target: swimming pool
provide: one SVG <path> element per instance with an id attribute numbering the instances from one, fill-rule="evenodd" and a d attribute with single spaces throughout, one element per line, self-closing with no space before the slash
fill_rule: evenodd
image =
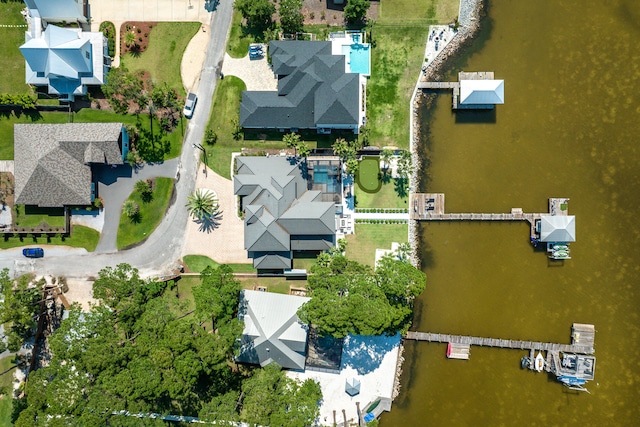
<path id="1" fill-rule="evenodd" d="M 329 172 L 329 167 L 324 165 L 317 165 L 314 171 L 313 178 L 314 184 L 326 184 L 326 192 L 335 193 L 339 191 L 339 185 L 336 178 L 336 172 L 334 166 L 331 170 L 331 175 Z"/>
<path id="2" fill-rule="evenodd" d="M 347 64 L 350 70 L 349 72 L 362 74 L 366 76 L 370 76 L 370 46 L 367 44 L 354 43 L 354 44 L 342 46 L 342 53 L 347 57 Z"/>

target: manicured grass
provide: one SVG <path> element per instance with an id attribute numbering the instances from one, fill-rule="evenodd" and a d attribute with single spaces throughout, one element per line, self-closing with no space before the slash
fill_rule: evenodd
<path id="1" fill-rule="evenodd" d="M 182 258 L 184 262 L 190 272 L 201 272 L 208 266 L 215 268 L 219 267 L 221 264 L 204 255 L 187 255 Z M 234 272 L 247 273 L 255 273 L 256 271 L 251 264 L 228 264 Z"/>
<path id="2" fill-rule="evenodd" d="M 155 187 L 153 193 L 153 198 L 150 202 L 146 203 L 141 200 L 139 193 L 134 190 L 127 200 L 133 200 L 140 208 L 140 221 L 136 223 L 132 221 L 123 213 L 121 214 L 117 237 L 117 248 L 120 250 L 134 245 L 143 241 L 153 232 L 164 216 L 169 203 L 173 188 L 173 179 L 159 177 L 155 179 Z"/>
<path id="3" fill-rule="evenodd" d="M 355 224 L 355 234 L 345 236 L 347 240 L 346 254 L 347 258 L 354 260 L 362 264 L 374 266 L 375 260 L 375 251 L 377 248 L 390 249 L 392 242 L 404 243 L 408 241 L 408 226 L 405 224 L 394 225 L 386 224 Z"/>
<path id="4" fill-rule="evenodd" d="M 238 277 L 244 289 L 253 290 L 260 286 L 265 286 L 269 292 L 284 294 L 289 294 L 289 287 L 306 288 L 307 284 L 307 280 L 288 280 L 282 277 Z"/>
<path id="5" fill-rule="evenodd" d="M 0 249 L 5 249 L 37 244 L 44 245 L 50 245 L 67 246 L 79 248 L 84 248 L 90 252 L 94 251 L 98 243 L 100 235 L 99 232 L 91 228 L 78 225 L 72 225 L 71 235 L 67 237 L 62 236 L 58 237 L 54 236 L 50 237 L 43 236 L 39 237 L 25 237 L 21 239 L 18 237 L 7 237 L 6 235 L 0 238 Z"/>
<path id="6" fill-rule="evenodd" d="M 444 24 L 452 22 L 458 16 L 459 4 L 459 0 L 394 0 L 392 1 L 385 1 L 380 3 L 378 21 L 380 23 L 397 23 L 426 26 L 436 24 Z"/>
<path id="7" fill-rule="evenodd" d="M 234 58 L 241 58 L 247 55 L 249 44 L 254 43 L 255 39 L 254 35 L 249 32 L 247 28 L 242 26 L 242 17 L 241 13 L 234 9 L 228 43 L 227 44 L 227 53 Z"/>
<path id="8" fill-rule="evenodd" d="M 64 212 L 63 208 L 43 208 L 34 206 L 16 205 L 14 208 L 15 225 L 21 227 L 35 227 L 44 222 L 45 223 L 52 227 L 64 227 Z"/>
<path id="9" fill-rule="evenodd" d="M 166 82 L 169 86 L 177 90 L 178 94 L 185 95 L 184 88 L 180 73 L 180 66 L 184 52 L 189 42 L 201 27 L 201 23 L 193 22 L 160 22 L 154 26 L 149 35 L 149 45 L 146 51 L 136 57 L 129 54 L 121 57 L 121 62 L 131 71 L 148 70 L 154 83 Z"/>
<path id="10" fill-rule="evenodd" d="M 381 186 L 380 176 L 379 157 L 370 156 L 366 156 L 360 161 L 357 176 L 358 187 L 365 192 L 374 193 L 380 190 Z"/>
<path id="11" fill-rule="evenodd" d="M 18 27 L 10 28 L 6 27 L 0 29 L 0 93 L 20 94 L 21 93 L 32 93 L 31 87 L 25 83 L 25 61 L 18 47 L 25 43 L 25 35 L 26 27 Z M 24 25 L 25 21 L 20 13 L 25 6 L 24 2 L 16 1 L 4 1 L 0 3 L 0 24 L 5 25 Z"/>
<path id="12" fill-rule="evenodd" d="M 316 257 L 312 257 L 310 258 L 294 258 L 293 261 L 293 268 L 296 269 L 304 269 L 308 271 L 309 271 L 312 266 L 316 263 Z"/>
<path id="13" fill-rule="evenodd" d="M 201 279 L 198 277 L 183 277 L 175 283 L 177 287 L 176 291 L 179 297 L 179 300 L 187 305 L 186 310 L 191 310 L 195 309 L 195 304 L 193 294 L 193 287 L 201 285 Z"/>
<path id="14" fill-rule="evenodd" d="M 355 204 L 356 208 L 408 208 L 408 194 L 401 198 L 396 190 L 396 183 L 394 179 L 382 179 L 382 185 L 379 191 L 375 193 L 369 193 L 362 190 L 357 186 L 355 186 Z"/>
<path id="15" fill-rule="evenodd" d="M 0 373 L 4 373 L 0 377 L 0 393 L 2 396 L 0 399 L 0 425 L 5 426 L 11 425 L 12 399 L 12 386 L 15 369 L 11 369 L 14 365 L 14 356 L 8 356 L 0 359 Z"/>
<path id="16" fill-rule="evenodd" d="M 148 130 L 150 125 L 148 115 L 142 114 L 137 117 L 133 115 L 118 115 L 111 111 L 83 109 L 78 112 L 69 114 L 65 112 L 38 112 L 18 113 L 5 111 L 0 113 L 0 160 L 12 160 L 14 156 L 14 124 L 46 123 L 52 124 L 73 122 L 77 123 L 100 122 L 120 122 L 135 126 L 139 118 L 141 128 Z M 181 119 L 176 128 L 172 133 L 164 137 L 163 147 L 157 149 L 163 150 L 165 159 L 177 157 L 180 153 L 185 131 L 184 119 Z M 154 119 L 154 135 L 160 128 L 159 123 Z"/>
<path id="17" fill-rule="evenodd" d="M 409 125 L 410 113 L 409 104 L 423 59 L 428 27 L 386 26 L 376 24 L 374 28 L 374 36 L 376 43 L 376 47 L 372 49 L 372 73 L 367 86 L 367 109 L 368 123 L 371 129 L 370 138 L 370 145 L 384 146 L 393 145 L 406 150 L 409 146 Z"/>

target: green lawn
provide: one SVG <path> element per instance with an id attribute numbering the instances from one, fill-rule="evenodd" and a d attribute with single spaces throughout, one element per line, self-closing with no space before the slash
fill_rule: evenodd
<path id="1" fill-rule="evenodd" d="M 133 200 L 140 208 L 140 221 L 136 223 L 131 221 L 123 212 L 121 215 L 117 238 L 117 248 L 120 250 L 130 247 L 143 241 L 153 232 L 164 216 L 169 203 L 173 188 L 173 179 L 159 177 L 155 179 L 155 187 L 153 193 L 153 198 L 149 203 L 144 203 L 141 199 L 139 193 L 135 191 L 129 196 L 129 200 Z"/>
<path id="2" fill-rule="evenodd" d="M 24 113 L 0 112 L 0 160 L 12 160 L 14 156 L 14 124 L 33 123 L 46 123 L 50 124 L 74 122 L 78 123 L 99 122 L 121 122 L 135 126 L 138 119 L 135 115 L 118 115 L 111 111 L 83 109 L 70 115 L 65 112 L 35 112 Z M 177 157 L 180 153 L 185 131 L 184 119 L 182 119 L 175 130 L 165 137 L 162 150 L 166 159 Z M 150 125 L 148 115 L 140 114 L 140 126 L 147 131 Z M 154 118 L 154 134 L 161 127 Z"/>
<path id="3" fill-rule="evenodd" d="M 154 83 L 166 82 L 171 87 L 177 90 L 178 94 L 185 95 L 184 88 L 180 73 L 180 66 L 184 52 L 189 42 L 201 27 L 199 22 L 160 22 L 153 27 L 149 35 L 149 45 L 146 51 L 136 57 L 129 54 L 121 57 L 121 63 L 131 71 L 148 70 Z"/>
<path id="4" fill-rule="evenodd" d="M 25 43 L 25 35 L 26 27 L 4 28 L 3 26 L 0 30 L 0 73 L 0 93 L 8 93 L 13 94 L 28 93 L 32 92 L 30 86 L 25 83 L 25 61 L 18 47 Z M 20 12 L 26 5 L 20 1 L 3 1 L 0 4 L 0 24 L 5 25 L 24 25 L 25 21 Z"/>
<path id="5" fill-rule="evenodd" d="M 16 365 L 13 364 L 14 356 L 7 356 L 0 360 L 0 373 L 4 373 L 0 377 L 0 393 L 2 396 L 0 399 L 0 425 L 5 426 L 11 425 L 12 399 L 12 386 L 15 369 L 9 369 Z"/>
<path id="6" fill-rule="evenodd" d="M 249 32 L 246 27 L 242 27 L 242 17 L 241 13 L 234 9 L 229 38 L 227 45 L 227 53 L 234 58 L 241 58 L 247 55 L 249 44 L 254 43 L 255 39 L 254 35 Z"/>
<path id="7" fill-rule="evenodd" d="M 408 196 L 400 198 L 396 190 L 396 183 L 394 179 L 382 180 L 382 185 L 379 191 L 375 193 L 369 193 L 362 190 L 357 186 L 354 187 L 355 197 L 355 207 L 358 208 L 408 208 Z"/>
<path id="8" fill-rule="evenodd" d="M 379 157 L 369 156 L 364 156 L 359 165 L 356 180 L 360 189 L 366 192 L 375 193 L 379 191 L 381 187 Z"/>
<path id="9" fill-rule="evenodd" d="M 384 224 L 355 224 L 355 234 L 345 236 L 347 240 L 346 257 L 362 264 L 373 266 L 375 262 L 375 251 L 377 248 L 386 249 L 390 249 L 393 242 L 403 243 L 408 241 L 408 226 L 405 224 L 394 225 Z"/>
<path id="10" fill-rule="evenodd" d="M 207 266 L 211 266 L 212 268 L 216 268 L 222 265 L 208 257 L 203 255 L 187 255 L 182 258 L 185 264 L 190 272 L 202 272 Z M 228 264 L 234 272 L 245 273 L 255 273 L 256 271 L 251 264 Z"/>
<path id="11" fill-rule="evenodd" d="M 392 23 L 401 23 L 404 25 L 409 25 L 426 26 L 436 24 L 444 24 L 452 22 L 458 16 L 459 4 L 459 0 L 387 0 L 380 3 L 379 11 L 378 22 L 383 24 Z"/>
<path id="12" fill-rule="evenodd" d="M 5 249 L 37 244 L 44 245 L 50 245 L 67 246 L 79 248 L 84 248 L 90 252 L 94 251 L 98 243 L 100 235 L 99 232 L 91 228 L 78 225 L 73 225 L 70 237 L 49 237 L 43 236 L 34 238 L 32 237 L 25 237 L 21 239 L 18 237 L 7 237 L 6 235 L 0 238 L 0 249 Z"/>
<path id="13" fill-rule="evenodd" d="M 14 210 L 15 225 L 21 227 L 35 227 L 43 223 L 45 223 L 52 227 L 64 227 L 65 221 L 63 208 L 43 208 L 35 206 L 15 205 Z"/>
<path id="14" fill-rule="evenodd" d="M 256 289 L 260 286 L 266 287 L 269 292 L 284 294 L 289 294 L 289 287 L 306 288 L 307 284 L 307 280 L 288 280 L 283 277 L 238 277 L 241 284 L 244 289 L 252 290 Z"/>

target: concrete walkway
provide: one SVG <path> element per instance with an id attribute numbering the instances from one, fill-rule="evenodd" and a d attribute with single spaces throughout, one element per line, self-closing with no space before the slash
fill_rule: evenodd
<path id="1" fill-rule="evenodd" d="M 353 212 L 352 216 L 354 220 L 404 220 L 409 221 L 409 213 L 365 213 Z"/>
<path id="2" fill-rule="evenodd" d="M 277 80 L 270 65 L 265 57 L 258 59 L 250 59 L 248 54 L 242 58 L 232 58 L 226 52 L 222 69 L 223 75 L 232 75 L 237 77 L 244 81 L 248 90 L 253 91 L 277 91 Z"/>
<path id="3" fill-rule="evenodd" d="M 137 181 L 158 177 L 166 177 L 175 178 L 178 168 L 178 159 L 172 159 L 160 164 L 148 164 L 139 169 L 134 170 L 127 165 L 120 166 L 116 168 L 106 167 L 99 168 L 96 172 L 99 181 L 98 194 L 103 198 L 105 206 L 103 211 L 104 215 L 104 222 L 100 238 L 95 253 L 107 253 L 117 251 L 116 241 L 122 205 L 132 192 Z"/>

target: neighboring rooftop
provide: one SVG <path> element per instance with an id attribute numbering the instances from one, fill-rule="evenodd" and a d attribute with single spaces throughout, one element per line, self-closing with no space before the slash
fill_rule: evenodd
<path id="1" fill-rule="evenodd" d="M 26 83 L 40 86 L 47 86 L 49 94 L 58 95 L 64 100 L 72 100 L 77 95 L 86 95 L 88 85 L 99 85 L 104 84 L 109 62 L 106 40 L 101 32 L 83 32 L 81 28 L 58 27 L 49 22 L 71 22 L 86 23 L 86 20 L 78 10 L 75 0 L 58 0 L 49 2 L 33 0 L 27 0 L 29 29 L 25 34 L 25 42 L 20 48 L 26 62 Z"/>
<path id="2" fill-rule="evenodd" d="M 92 174 L 90 163 L 121 164 L 128 148 L 128 139 L 122 123 L 69 123 L 65 124 L 14 124 L 15 180 L 15 204 L 34 205 L 45 207 L 58 207 L 70 205 L 86 205 L 92 203 Z"/>
<path id="3" fill-rule="evenodd" d="M 234 176 L 234 194 L 241 196 L 245 219 L 244 235 L 245 247 L 253 259 L 254 268 L 268 270 L 282 270 L 291 269 L 292 251 L 321 251 L 331 249 L 335 244 L 336 210 L 334 201 L 326 201 L 326 194 L 320 191 L 308 189 L 313 187 L 306 170 L 306 163 L 293 158 L 275 156 L 267 157 L 240 156 L 236 158 L 237 172 Z M 341 192 L 340 188 L 333 186 L 334 191 Z"/>
<path id="4" fill-rule="evenodd" d="M 241 341 L 240 355 L 235 359 L 239 362 L 265 366 L 272 362 L 276 362 L 285 369 L 304 370 L 308 328 L 300 320 L 296 314 L 298 310 L 310 298 L 304 297 L 257 291 L 242 290 L 240 300 L 239 316 L 245 325 Z"/>
<path id="5" fill-rule="evenodd" d="M 272 41 L 269 46 L 273 69 L 278 78 L 278 91 L 244 91 L 240 111 L 240 123 L 244 128 L 297 130 L 298 129 L 316 129 L 322 132 L 332 129 L 348 129 L 357 134 L 364 117 L 364 92 L 365 78 L 358 74 L 346 72 L 344 55 L 333 55 L 331 41 Z"/>

